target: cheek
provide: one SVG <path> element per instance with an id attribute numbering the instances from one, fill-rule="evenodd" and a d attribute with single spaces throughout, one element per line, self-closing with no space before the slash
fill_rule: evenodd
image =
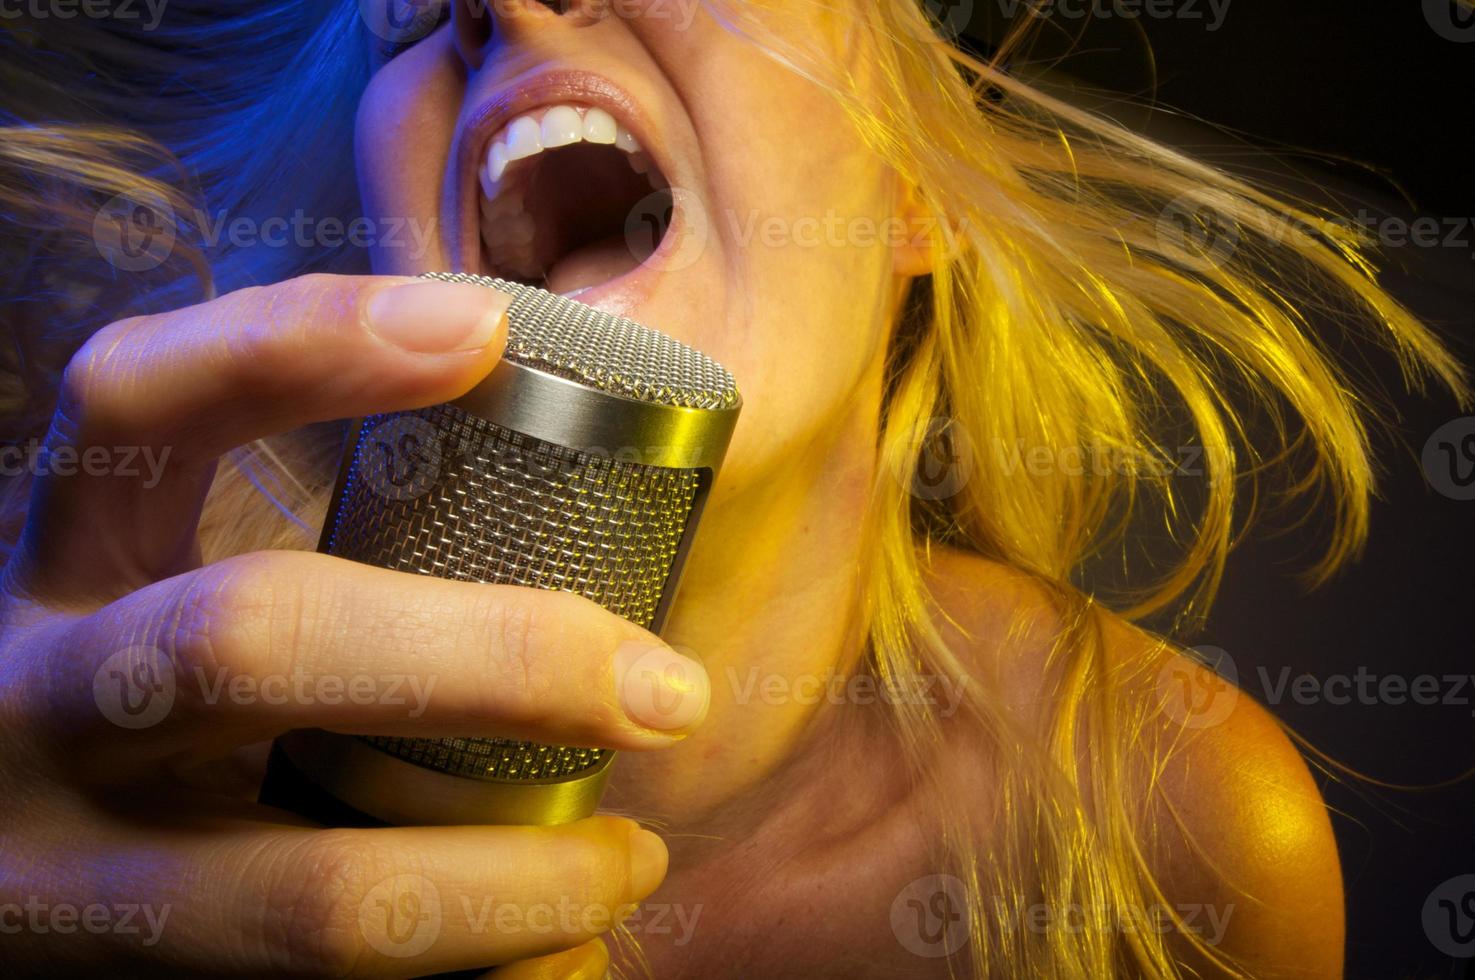
<path id="1" fill-rule="evenodd" d="M 387 228 L 390 222 L 414 222 L 431 244 L 427 254 L 417 254 L 405 248 L 373 246 L 370 255 L 377 274 L 410 274 L 445 266 L 447 253 L 437 226 L 449 155 L 465 84 L 456 68 L 449 33 L 441 30 L 376 73 L 360 101 L 355 128 L 356 168 L 365 216 Z"/>
<path id="2" fill-rule="evenodd" d="M 861 143 L 832 101 L 822 94 L 802 111 L 785 112 L 764 132 L 753 132 L 729 179 L 721 181 L 723 201 L 714 209 L 730 278 L 751 298 L 754 321 L 744 358 L 755 389 L 781 393 L 774 407 L 786 417 L 818 424 L 853 403 L 857 386 L 866 383 L 886 340 L 892 265 L 891 251 L 885 240 L 891 208 L 889 173 Z"/>
<path id="3" fill-rule="evenodd" d="M 720 243 L 727 279 L 761 301 L 756 310 L 782 309 L 789 327 L 764 330 L 757 344 L 778 337 L 790 352 L 824 364 L 829 375 L 854 375 L 873 356 L 876 339 L 866 327 L 889 293 L 892 258 L 886 239 L 893 206 L 890 172 L 865 143 L 832 94 L 765 56 L 752 41 L 726 37 L 713 41 L 690 89 L 708 175 L 713 238 Z M 795 323 L 805 324 L 803 336 L 795 336 Z"/>
<path id="4" fill-rule="evenodd" d="M 772 216 L 773 244 L 762 244 L 763 231 L 754 232 L 754 243 L 737 253 L 735 281 L 741 285 L 751 317 L 742 327 L 747 342 L 730 347 L 730 367 L 741 380 L 746 404 L 743 423 L 732 451 L 736 474 L 751 478 L 771 467 L 792 471 L 798 460 L 807 460 L 806 467 L 827 465 L 828 455 L 805 447 L 856 436 L 857 412 L 869 412 L 880 387 L 880 363 L 889 335 L 890 256 L 879 247 L 846 240 L 853 233 L 863 243 L 875 203 L 873 196 L 841 193 L 825 178 L 811 184 L 806 195 L 765 203 L 763 210 Z M 836 220 L 824 221 L 828 209 Z"/>

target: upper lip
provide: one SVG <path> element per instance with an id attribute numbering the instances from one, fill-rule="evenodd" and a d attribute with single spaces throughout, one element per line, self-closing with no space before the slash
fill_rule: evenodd
<path id="1" fill-rule="evenodd" d="M 514 78 L 472 112 L 458 135 L 459 146 L 455 156 L 460 171 L 454 184 L 461 196 L 459 203 L 463 224 L 459 230 L 460 264 L 466 271 L 483 272 L 477 266 L 481 261 L 478 169 L 484 164 L 490 142 L 513 118 L 544 106 L 566 103 L 602 108 L 633 135 L 658 169 L 675 184 L 675 174 L 665 146 L 656 137 L 649 115 L 626 90 L 604 76 L 587 71 L 566 70 L 544 70 L 519 78 Z"/>

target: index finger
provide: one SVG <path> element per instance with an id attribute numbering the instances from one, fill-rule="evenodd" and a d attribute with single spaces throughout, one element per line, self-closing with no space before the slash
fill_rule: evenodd
<path id="1" fill-rule="evenodd" d="M 113 468 L 48 472 L 34 488 L 26 527 L 8 572 L 11 587 L 54 603 L 99 603 L 195 566 L 194 527 L 219 454 L 254 440 L 315 422 L 429 405 L 461 396 L 489 372 L 505 347 L 508 294 L 479 286 L 405 278 L 312 275 L 274 285 L 240 290 L 199 306 L 114 323 L 95 334 L 68 364 L 47 444 L 49 451 L 86 459 L 89 452 L 145 454 L 159 463 L 156 473 Z"/>

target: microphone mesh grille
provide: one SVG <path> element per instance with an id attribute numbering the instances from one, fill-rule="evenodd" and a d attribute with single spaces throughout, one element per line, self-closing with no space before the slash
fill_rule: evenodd
<path id="1" fill-rule="evenodd" d="M 482 285 L 508 292 L 515 297 L 508 312 L 509 332 L 506 359 L 609 392 L 651 403 L 688 408 L 731 409 L 740 401 L 731 373 L 704 354 L 626 318 L 602 311 L 533 286 L 468 273 L 426 273 L 425 278 Z"/>
<path id="2" fill-rule="evenodd" d="M 326 547 L 328 553 L 381 567 L 459 580 L 511 584 L 575 592 L 644 627 L 651 626 L 700 488 L 701 471 L 644 465 L 580 452 L 517 433 L 445 404 L 421 410 L 367 417 L 361 426 Z M 420 739 L 368 737 L 366 741 L 393 755 L 446 773 L 483 778 L 526 780 L 572 775 L 600 763 L 606 750 L 542 745 L 503 739 Z"/>

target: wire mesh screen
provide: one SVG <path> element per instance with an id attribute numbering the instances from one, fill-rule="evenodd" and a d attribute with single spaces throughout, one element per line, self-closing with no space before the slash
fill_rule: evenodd
<path id="1" fill-rule="evenodd" d="M 418 411 L 368 417 L 361 426 L 324 550 L 331 554 L 377 566 L 457 580 L 512 584 L 575 592 L 642 626 L 650 627 L 665 590 L 700 487 L 701 471 L 650 466 L 575 451 L 514 432 L 446 404 Z M 605 750 L 548 746 L 502 739 L 420 739 L 365 737 L 369 743 L 390 754 L 440 771 L 488 779 L 527 780 L 574 775 L 601 762 Z"/>

